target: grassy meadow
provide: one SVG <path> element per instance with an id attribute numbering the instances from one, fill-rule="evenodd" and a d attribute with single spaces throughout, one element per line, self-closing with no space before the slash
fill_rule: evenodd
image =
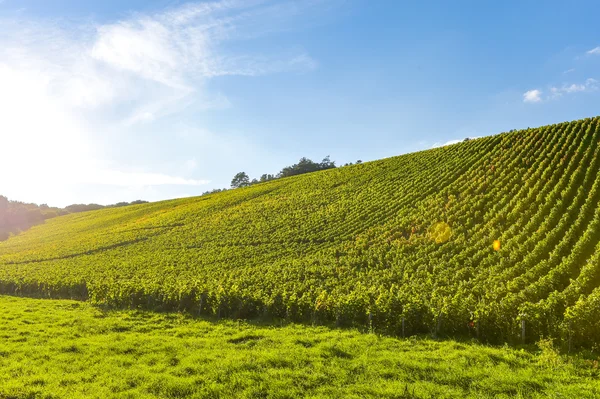
<path id="1" fill-rule="evenodd" d="M 279 325 L 229 320 L 198 319 L 181 313 L 162 313 L 128 310 L 107 310 L 79 301 L 33 299 L 1 296 L 0 304 L 0 398 L 301 398 L 513 398 L 597 398 L 600 394 L 600 372 L 597 354 L 588 353 L 571 356 L 559 355 L 548 343 L 524 348 L 485 346 L 474 342 L 438 341 L 428 338 L 391 338 L 363 331 L 296 324 Z"/>

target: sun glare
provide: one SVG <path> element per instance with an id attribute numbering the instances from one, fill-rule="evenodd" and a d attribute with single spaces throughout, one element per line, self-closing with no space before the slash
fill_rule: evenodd
<path id="1" fill-rule="evenodd" d="M 495 251 L 499 251 L 501 246 L 499 240 L 495 240 L 493 243 L 493 248 Z"/>
<path id="2" fill-rule="evenodd" d="M 74 115 L 63 108 L 57 99 L 53 99 L 48 88 L 48 82 L 33 73 L 19 71 L 13 68 L 0 65 L 0 85 L 3 89 L 0 95 L 0 108 L 4 111 L 0 123 L 0 140 L 5 151 L 0 160 L 0 167 L 7 172 L 2 176 L 3 194 L 23 200 L 45 202 L 58 199 L 60 187 L 74 175 L 86 168 L 84 164 L 89 157 L 88 149 L 82 128 Z"/>

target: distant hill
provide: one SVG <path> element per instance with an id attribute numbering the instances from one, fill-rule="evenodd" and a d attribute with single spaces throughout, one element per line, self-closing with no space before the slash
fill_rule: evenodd
<path id="1" fill-rule="evenodd" d="M 71 213 L 75 213 L 101 209 L 108 207 L 117 207 L 147 203 L 147 201 L 138 200 L 130 203 L 126 202 L 122 202 L 112 205 L 105 206 L 96 204 L 76 204 L 70 205 L 64 208 L 50 207 L 45 204 L 40 205 L 18 201 L 10 201 L 7 197 L 0 195 L 0 241 L 8 239 L 11 235 L 19 233 L 28 229 L 33 226 L 55 217 Z"/>
<path id="2" fill-rule="evenodd" d="M 566 345 L 593 346 L 600 336 L 600 117 L 500 134 L 443 147 L 367 163 L 284 178 L 204 196 L 64 216 L 50 220 L 0 244 L 0 292 L 30 296 L 89 299 L 95 303 L 152 309 L 185 310 L 198 314 L 237 318 L 274 317 L 308 322 L 371 326 L 374 330 L 401 335 L 420 333 L 473 337 L 492 342 L 531 342 L 541 336 L 552 336 Z"/>

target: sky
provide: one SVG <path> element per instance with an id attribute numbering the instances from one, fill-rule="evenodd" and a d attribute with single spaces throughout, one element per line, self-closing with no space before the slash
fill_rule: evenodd
<path id="1" fill-rule="evenodd" d="M 108 204 L 139 199 L 151 201 L 199 195 L 211 189 L 228 187 L 235 173 L 245 170 L 251 178 L 278 171 L 305 156 L 317 161 L 329 155 L 338 165 L 359 160 L 368 161 L 426 149 L 474 137 L 599 115 L 600 105 L 600 2 L 548 1 L 461 2 L 336 0 L 218 0 L 209 2 L 162 0 L 0 0 L 0 193 L 10 199 L 60 206 L 76 203 Z"/>

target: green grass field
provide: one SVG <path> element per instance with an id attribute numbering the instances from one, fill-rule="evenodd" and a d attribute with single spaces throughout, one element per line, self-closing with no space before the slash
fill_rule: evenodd
<path id="1" fill-rule="evenodd" d="M 280 326 L 224 320 L 220 321 L 196 319 L 179 313 L 103 310 L 84 302 L 19 298 L 2 296 L 0 302 L 0 398 L 252 398 L 366 398 L 597 398 L 600 394 L 598 358 L 558 355 L 551 347 L 523 349 L 485 346 L 471 342 L 439 341 L 422 338 L 397 339 L 346 329 L 334 329 L 293 324 Z"/>

